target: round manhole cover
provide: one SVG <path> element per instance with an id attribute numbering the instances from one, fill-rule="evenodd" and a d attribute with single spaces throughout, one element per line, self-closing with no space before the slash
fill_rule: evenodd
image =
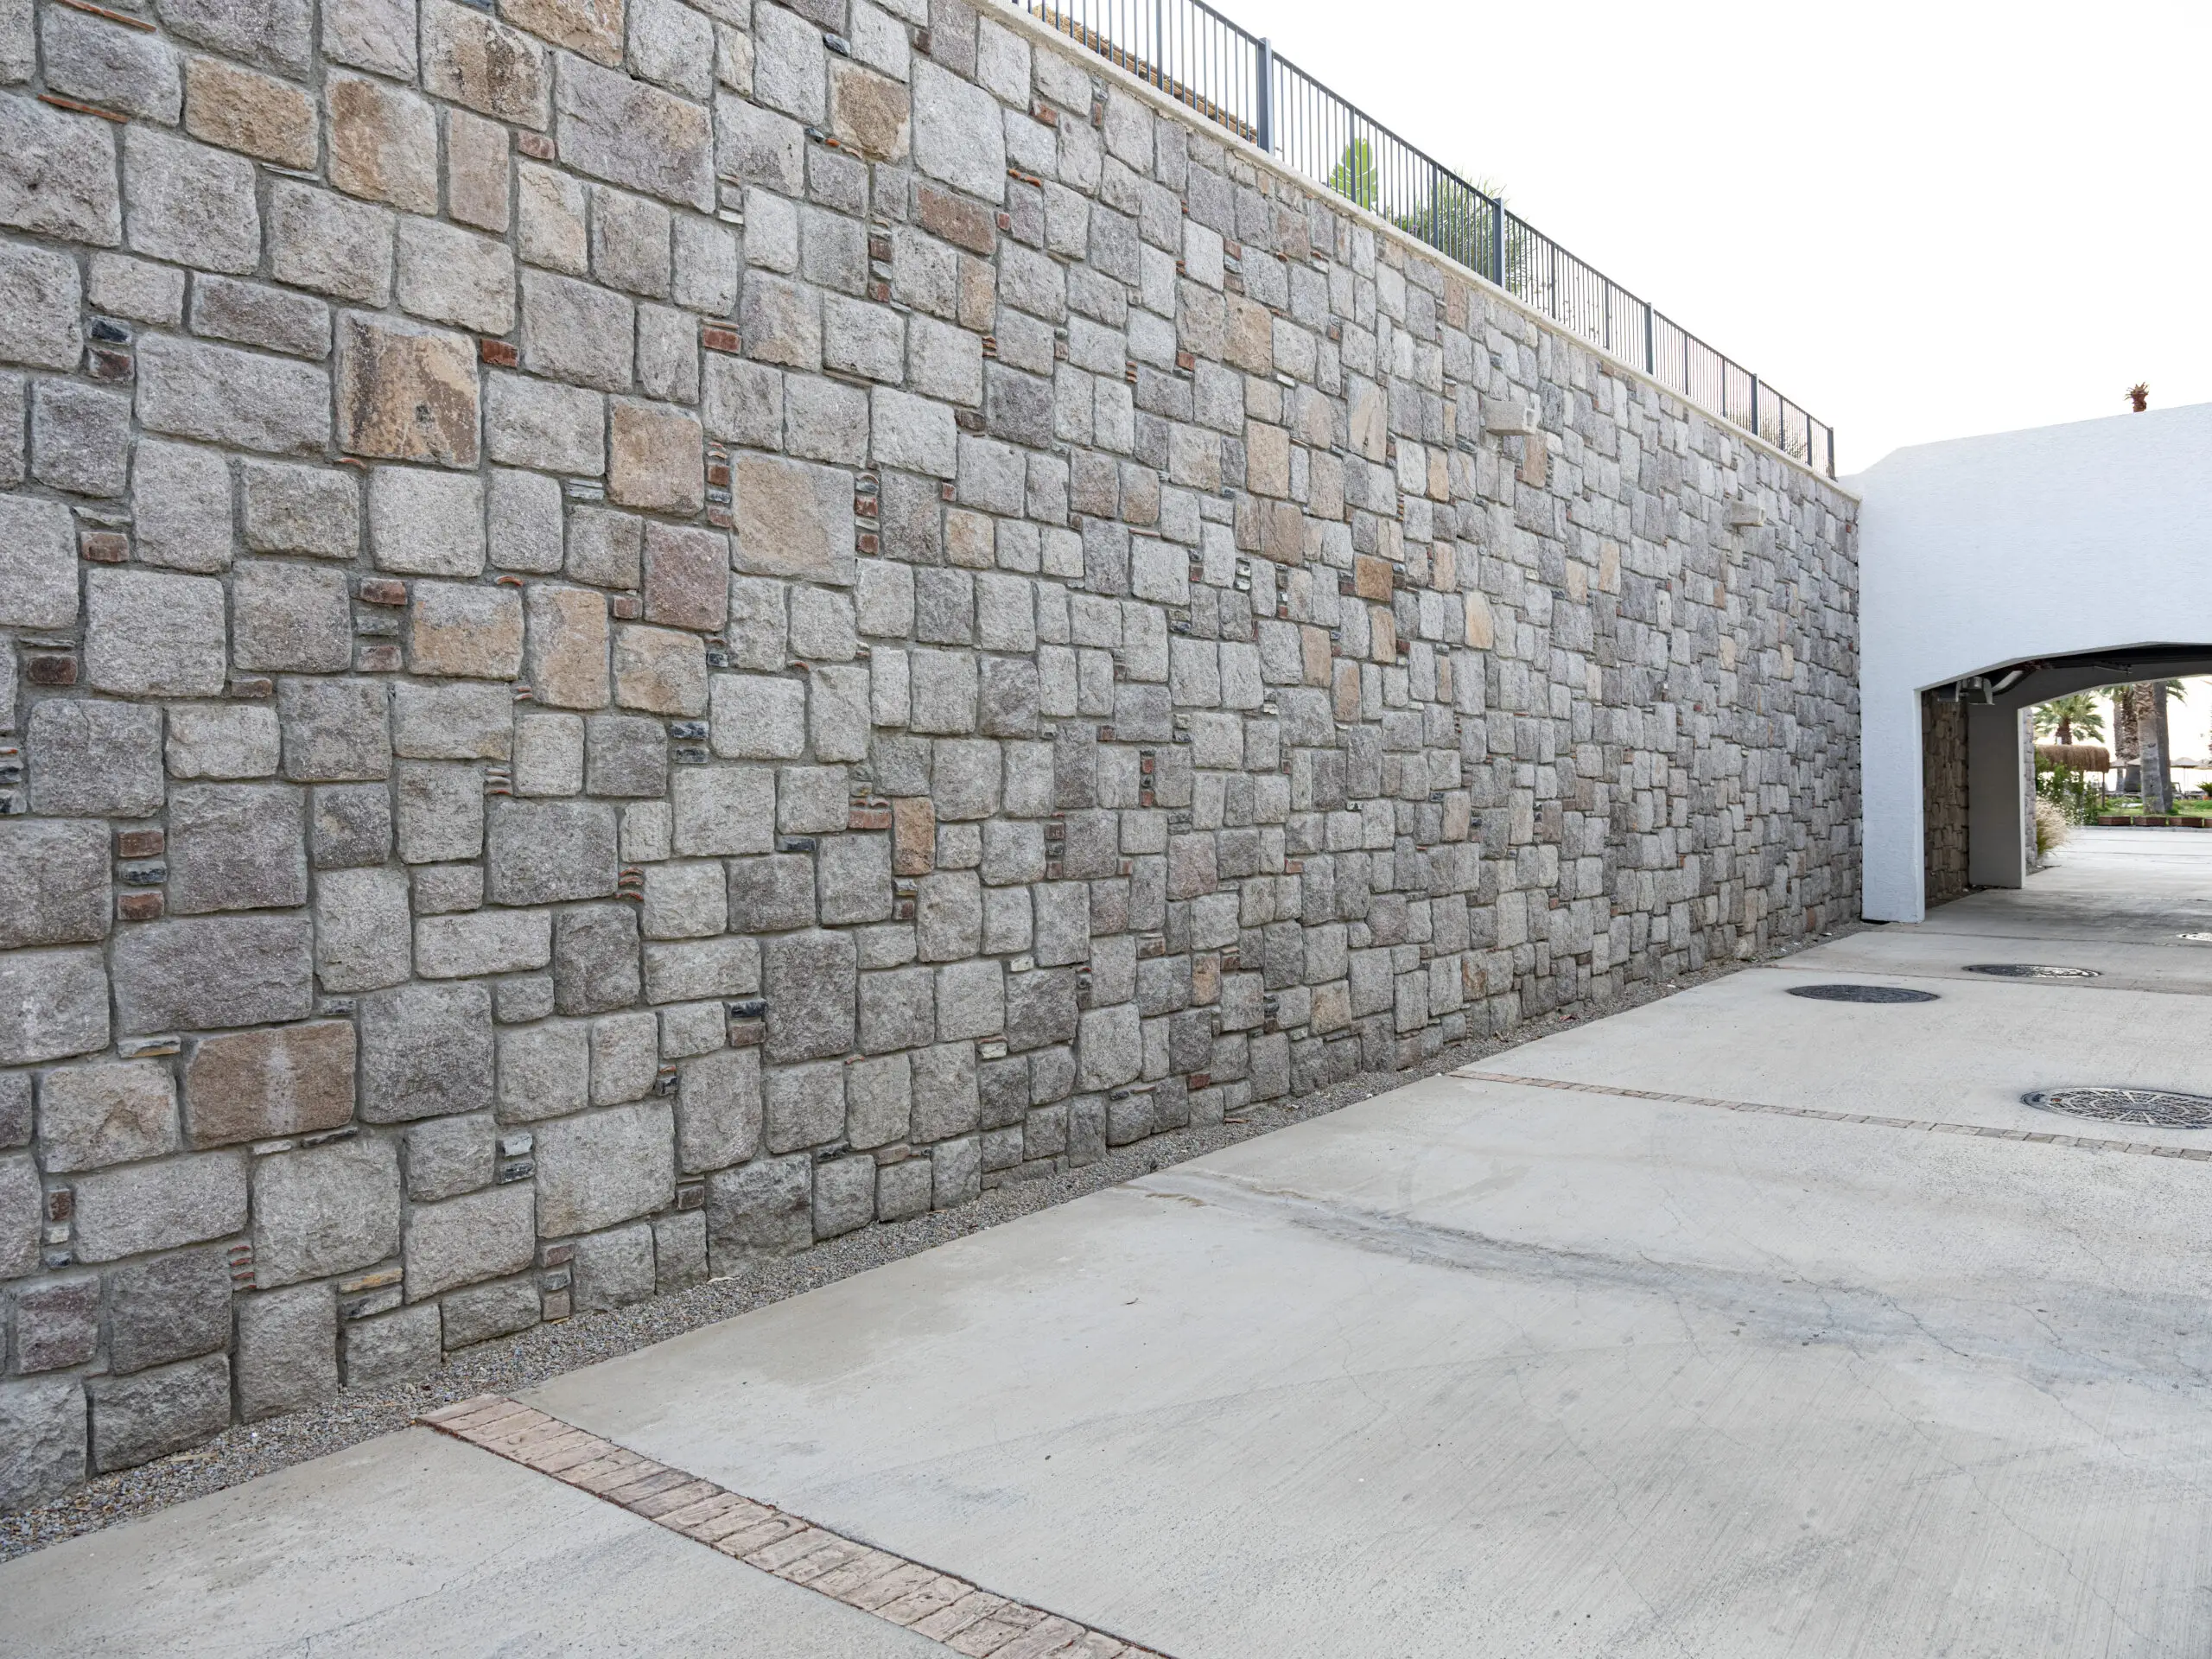
<path id="1" fill-rule="evenodd" d="M 2212 1128 L 2212 1097 L 2165 1090 L 2110 1087 L 2081 1087 L 2034 1091 L 2023 1095 L 2024 1103 L 2032 1107 L 2085 1118 L 2175 1128 Z"/>
<path id="2" fill-rule="evenodd" d="M 1867 984 L 1833 983 L 1789 988 L 1789 995 L 1811 999 L 1847 1002 L 1892 1004 L 1925 1002 L 1937 1000 L 1936 994 L 1910 988 Z"/>
<path id="3" fill-rule="evenodd" d="M 2101 971 L 2075 967 L 2031 963 L 1979 963 L 1967 965 L 1964 970 L 1986 976 L 2028 979 L 2067 980 L 2085 980 L 2101 976 Z"/>

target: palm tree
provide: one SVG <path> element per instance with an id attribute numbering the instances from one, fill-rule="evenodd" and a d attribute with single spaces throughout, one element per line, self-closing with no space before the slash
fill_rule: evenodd
<path id="1" fill-rule="evenodd" d="M 2186 693 L 2182 680 L 2171 679 L 2103 687 L 2101 693 L 2111 698 L 2114 706 L 2115 760 L 2125 763 L 2133 760 L 2139 766 L 2139 790 L 2145 813 L 2164 813 L 2171 810 L 2171 753 L 2167 734 L 2166 704 L 2170 699 L 2185 700 Z"/>
<path id="2" fill-rule="evenodd" d="M 2100 694 L 2112 700 L 2113 717 L 2113 751 L 2115 760 L 2125 765 L 2139 760 L 2139 743 L 2132 687 L 2122 684 L 2101 688 Z"/>
<path id="3" fill-rule="evenodd" d="M 2186 693 L 2182 681 L 2176 677 L 2151 683 L 2147 688 L 2151 717 L 2155 731 L 2158 754 L 2158 788 L 2160 813 L 2172 813 L 2174 794 L 2172 775 L 2174 752 L 2170 733 L 2168 704 L 2171 700 L 2186 701 Z M 2139 697 L 2146 688 L 2139 688 Z M 2145 811 L 2150 810 L 2146 798 Z"/>
<path id="4" fill-rule="evenodd" d="M 2103 716 L 2098 709 L 2096 694 L 2083 692 L 2069 695 L 2037 706 L 2034 711 L 2034 728 L 2037 736 L 2051 735 L 2059 745 L 2071 745 L 2080 739 L 2101 741 L 2105 734 Z"/>
<path id="5" fill-rule="evenodd" d="M 2167 688 L 2164 683 L 2145 683 L 2133 688 L 2141 754 L 2141 801 L 2144 813 L 2164 815 L 2171 811 L 2170 763 L 2166 742 L 2166 710 Z"/>

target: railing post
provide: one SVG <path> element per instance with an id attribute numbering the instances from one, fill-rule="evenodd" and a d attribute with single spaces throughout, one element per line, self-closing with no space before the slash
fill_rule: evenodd
<path id="1" fill-rule="evenodd" d="M 1751 416 L 1750 429 L 1755 436 L 1760 435 L 1759 414 L 1759 378 L 1754 373 L 1750 375 L 1751 401 Z"/>
<path id="2" fill-rule="evenodd" d="M 1654 313 L 1652 306 L 1647 302 L 1643 306 L 1645 372 L 1650 375 L 1656 375 Z"/>
<path id="3" fill-rule="evenodd" d="M 1489 275 L 1493 283 L 1501 289 L 1504 288 L 1503 241 L 1504 238 L 1503 211 L 1502 200 L 1492 198 L 1490 201 L 1491 226 L 1490 271 Z"/>
<path id="4" fill-rule="evenodd" d="M 1827 428 L 1826 443 L 1827 452 L 1827 474 L 1832 480 L 1835 475 L 1834 443 L 1834 435 L 1833 427 Z"/>
<path id="5" fill-rule="evenodd" d="M 1256 143 L 1263 151 L 1272 154 L 1274 150 L 1273 92 L 1273 56 L 1269 40 L 1262 37 L 1257 43 L 1257 93 L 1255 107 Z"/>

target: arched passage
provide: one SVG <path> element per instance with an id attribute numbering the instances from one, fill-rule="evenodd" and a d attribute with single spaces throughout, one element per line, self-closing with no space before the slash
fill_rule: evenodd
<path id="1" fill-rule="evenodd" d="M 2032 861 L 2033 735 L 2028 717 L 2035 706 L 2082 690 L 2212 672 L 2212 644 L 2161 643 L 2115 648 L 1997 665 L 1921 689 L 1918 702 L 1921 734 L 1923 906 L 1932 907 L 1974 887 L 2020 887 Z"/>
<path id="2" fill-rule="evenodd" d="M 2103 683 L 2212 671 L 2212 404 L 1913 447 L 1896 452 L 1847 484 L 1860 492 L 1861 715 L 1865 914 L 1874 920 L 1916 921 L 1925 914 L 1931 856 L 1964 856 L 1972 886 L 2017 886 L 2025 872 L 2031 759 L 2023 713 L 2036 702 Z M 1965 768 L 1963 817 L 1954 823 L 1930 768 L 1948 755 Z"/>

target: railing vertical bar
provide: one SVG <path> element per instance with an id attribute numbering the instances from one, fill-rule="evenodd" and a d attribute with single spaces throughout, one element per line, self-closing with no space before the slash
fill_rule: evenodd
<path id="1" fill-rule="evenodd" d="M 1257 148 L 1272 155 L 1274 149 L 1273 93 L 1273 67 L 1270 44 L 1263 36 L 1258 42 L 1255 52 L 1255 78 L 1256 103 L 1255 124 Z"/>

